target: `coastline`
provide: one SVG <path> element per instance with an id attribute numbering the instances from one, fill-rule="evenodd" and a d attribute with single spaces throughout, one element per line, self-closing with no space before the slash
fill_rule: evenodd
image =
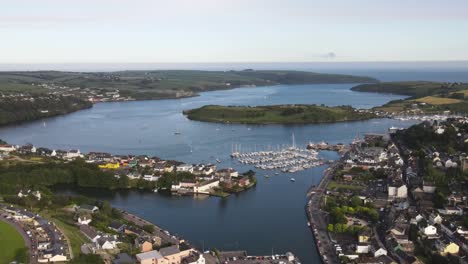
<path id="1" fill-rule="evenodd" d="M 195 92 L 189 95 L 176 96 L 139 98 L 137 99 L 133 98 L 132 100 L 115 100 L 101 101 L 91 102 L 91 104 L 84 107 L 72 110 L 64 113 L 60 113 L 28 120 L 16 121 L 3 124 L 0 124 L 0 128 L 11 126 L 19 125 L 23 124 L 47 119 L 56 117 L 63 116 L 84 110 L 93 108 L 95 104 L 104 103 L 122 103 L 140 101 L 148 101 L 171 100 L 175 100 L 198 97 L 201 96 L 201 93 L 219 91 L 224 91 L 245 88 L 267 87 L 269 86 L 273 87 L 283 85 L 309 85 L 332 84 L 351 84 L 355 85 L 364 84 L 369 84 L 372 82 L 347 82 L 325 83 L 316 83 L 298 83 L 294 84 L 286 83 L 279 83 L 263 84 L 220 87 L 214 89 L 210 89 L 203 91 Z M 307 122 L 303 123 L 290 123 L 301 125 L 310 123 Z M 333 122 L 319 122 L 316 124 L 325 123 L 335 123 Z M 282 124 L 280 123 L 264 123 L 265 125 L 270 124 Z M 346 122 L 346 120 L 341 121 L 334 121 L 337 122 Z M 380 81 L 376 80 L 377 84 Z M 355 121 L 362 121 L 360 120 L 352 120 Z M 352 90 L 354 86 L 349 89 Z M 193 121 L 199 121 L 198 119 Z M 213 123 L 219 123 L 218 121 Z M 255 124 L 254 122 L 249 124 Z"/>
<path id="2" fill-rule="evenodd" d="M 335 254 L 328 254 L 334 251 L 333 245 L 328 233 L 324 215 L 320 207 L 323 195 L 324 194 L 337 166 L 341 163 L 341 159 L 338 159 L 325 170 L 322 178 L 316 187 L 312 186 L 306 194 L 307 200 L 305 207 L 305 212 L 312 235 L 315 241 L 315 246 L 322 263 L 339 263 L 339 259 L 337 259 Z"/>

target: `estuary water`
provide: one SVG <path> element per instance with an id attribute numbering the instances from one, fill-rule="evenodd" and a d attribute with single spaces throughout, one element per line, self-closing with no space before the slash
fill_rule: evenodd
<path id="1" fill-rule="evenodd" d="M 222 161 L 217 164 L 218 168 L 233 167 L 242 172 L 252 168 L 238 164 L 229 157 L 234 145 L 245 150 L 258 150 L 291 144 L 294 133 L 297 146 L 305 147 L 308 142 L 326 141 L 330 143 L 348 143 L 358 136 L 367 133 L 385 133 L 390 126 L 406 127 L 414 123 L 385 119 L 378 119 L 355 122 L 307 125 L 247 125 L 219 124 L 191 121 L 182 115 L 182 111 L 208 104 L 237 105 L 301 104 L 350 105 L 359 108 L 369 108 L 403 97 L 396 95 L 353 92 L 349 90 L 354 84 L 325 84 L 321 85 L 281 85 L 268 87 L 244 88 L 203 93 L 197 97 L 174 100 L 144 101 L 119 103 L 100 103 L 91 108 L 67 115 L 29 123 L 0 128 L 0 138 L 14 144 L 34 143 L 34 145 L 58 149 L 79 149 L 83 152 L 104 151 L 116 154 L 145 154 L 192 163 Z M 290 251 L 298 255 L 304 263 L 318 263 L 319 260 L 305 214 L 306 192 L 311 185 L 319 183 L 326 165 L 293 174 L 274 175 L 272 171 L 257 171 L 258 185 L 246 192 L 223 199 L 217 198 L 170 197 L 159 194 L 134 191 L 126 192 L 114 192 L 98 190 L 61 190 L 68 193 L 78 193 L 110 201 L 113 206 L 124 209 L 150 220 L 164 228 L 185 238 L 201 248 L 215 248 L 228 250 L 245 249 L 250 254 L 268 255 Z M 328 159 L 336 159 L 338 154 L 331 152 L 321 152 L 321 157 Z M 264 178 L 264 174 L 270 174 L 270 179 Z M 295 182 L 290 181 L 291 176 L 295 178 Z M 174 135 L 175 130 L 181 135 Z"/>

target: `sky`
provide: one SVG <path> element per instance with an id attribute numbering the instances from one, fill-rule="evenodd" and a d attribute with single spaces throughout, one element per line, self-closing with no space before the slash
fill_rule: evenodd
<path id="1" fill-rule="evenodd" d="M 324 62 L 377 61 L 447 61 L 468 60 L 468 0 L 165 0 L 28 0 L 0 0 L 0 63 L 150 63 L 253 62 Z"/>

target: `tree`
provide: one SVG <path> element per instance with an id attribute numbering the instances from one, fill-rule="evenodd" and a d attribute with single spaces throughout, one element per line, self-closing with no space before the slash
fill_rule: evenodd
<path id="1" fill-rule="evenodd" d="M 334 225 L 332 224 L 328 224 L 327 228 L 328 232 L 334 232 Z"/>
<path id="2" fill-rule="evenodd" d="M 351 206 L 353 207 L 357 207 L 362 205 L 362 200 L 357 196 L 353 196 L 350 201 Z"/>
<path id="3" fill-rule="evenodd" d="M 434 203 L 434 207 L 439 209 L 444 207 L 446 199 L 444 195 L 444 194 L 439 191 L 437 191 L 435 196 L 434 197 L 433 201 Z"/>
<path id="4" fill-rule="evenodd" d="M 100 212 L 105 215 L 108 216 L 112 216 L 112 208 L 109 202 L 107 201 L 103 201 L 101 205 Z"/>
<path id="5" fill-rule="evenodd" d="M 148 224 L 146 226 L 145 224 L 142 228 L 142 229 L 151 234 L 152 233 L 155 231 L 154 226 L 155 225 Z"/>

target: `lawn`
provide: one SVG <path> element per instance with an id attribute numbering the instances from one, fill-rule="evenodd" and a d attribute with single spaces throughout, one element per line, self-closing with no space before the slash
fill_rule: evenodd
<path id="1" fill-rule="evenodd" d="M 331 181 L 328 185 L 327 189 L 341 189 L 356 190 L 360 190 L 364 188 L 365 187 L 354 185 L 350 185 L 338 183 L 335 181 Z"/>
<path id="2" fill-rule="evenodd" d="M 9 263 L 15 259 L 17 252 L 25 247 L 25 243 L 21 235 L 17 232 L 15 228 L 8 224 L 0 220 L 0 264 Z"/>
<path id="3" fill-rule="evenodd" d="M 458 99 L 446 98 L 431 96 L 427 96 L 415 100 L 416 102 L 420 102 L 429 104 L 434 105 L 441 105 L 454 104 L 459 103 L 464 101 Z"/>

